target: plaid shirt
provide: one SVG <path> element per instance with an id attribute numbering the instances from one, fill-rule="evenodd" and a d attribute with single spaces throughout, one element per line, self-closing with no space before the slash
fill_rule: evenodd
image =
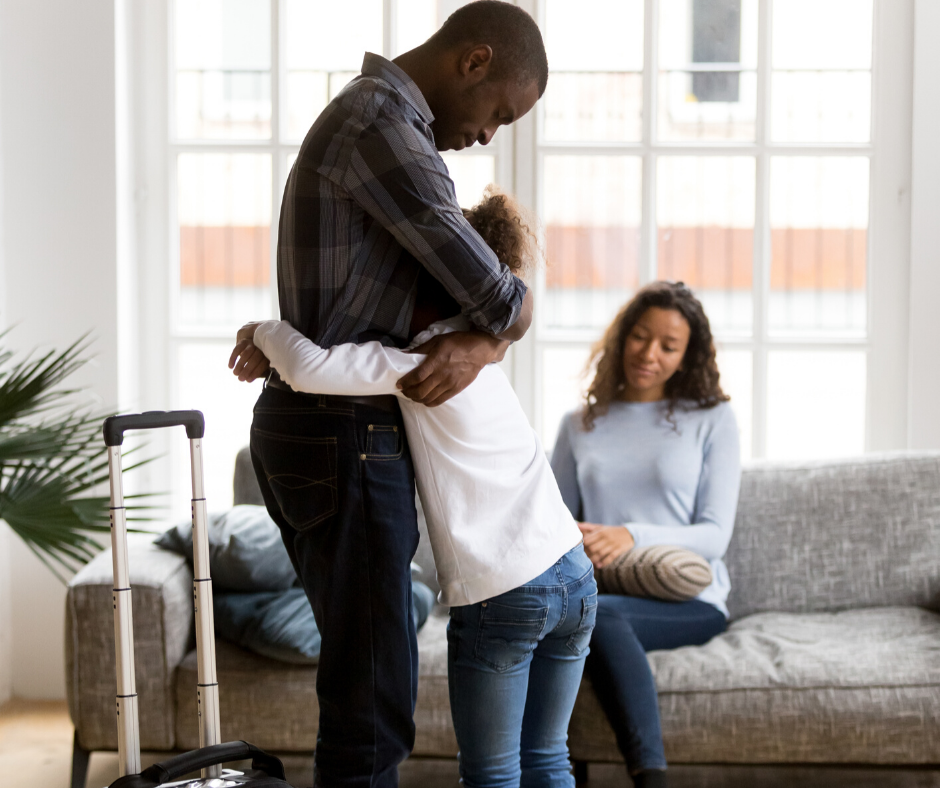
<path id="1" fill-rule="evenodd" d="M 400 68 L 384 58 L 367 52 L 361 73 L 326 107 L 308 132 L 287 182 L 280 216 L 277 255 L 278 286 L 281 317 L 321 347 L 378 340 L 387 345 L 406 345 L 421 266 L 425 267 L 458 302 L 472 324 L 497 335 L 512 325 L 518 317 L 527 287 L 504 267 L 462 215 L 446 165 L 436 148 L 430 125 L 434 118 L 420 90 Z"/>

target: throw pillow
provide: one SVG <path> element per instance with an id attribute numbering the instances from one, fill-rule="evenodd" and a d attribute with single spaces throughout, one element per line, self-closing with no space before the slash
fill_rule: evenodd
<path id="1" fill-rule="evenodd" d="M 647 597 L 667 601 L 683 601 L 693 598 L 712 583 L 712 572 L 709 563 L 702 557 L 686 549 L 670 546 L 656 545 L 643 548 L 634 548 L 595 572 L 599 593 Z"/>
<path id="2" fill-rule="evenodd" d="M 216 634 L 221 638 L 266 657 L 293 664 L 313 665 L 318 663 L 321 641 L 312 610 L 302 588 L 292 588 L 278 592 L 235 593 L 223 592 L 214 594 L 214 613 Z M 434 594 L 426 585 L 413 581 L 413 613 L 417 630 L 424 624 L 434 603 Z"/>
<path id="3" fill-rule="evenodd" d="M 262 506 L 244 504 L 236 506 L 224 513 L 209 514 L 209 528 L 210 572 L 215 590 L 245 591 L 283 591 L 297 584 L 296 573 L 281 539 L 280 530 Z M 168 530 L 155 541 L 159 546 L 185 556 L 192 566 L 193 555 L 192 521 L 186 521 Z"/>

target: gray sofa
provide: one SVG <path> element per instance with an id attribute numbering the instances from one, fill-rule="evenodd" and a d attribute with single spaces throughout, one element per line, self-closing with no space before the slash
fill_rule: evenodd
<path id="1" fill-rule="evenodd" d="M 673 763 L 938 765 L 940 754 L 940 454 L 899 453 L 835 462 L 755 465 L 744 471 L 735 532 L 727 557 L 733 589 L 729 603 L 732 621 L 727 632 L 703 646 L 649 654 L 658 685 L 667 758 Z M 184 750 L 198 746 L 193 688 L 196 682 L 190 572 L 183 560 L 138 537 L 130 544 L 142 748 L 153 751 Z M 97 556 L 70 583 L 67 600 L 67 686 L 70 713 L 76 728 L 73 787 L 83 786 L 88 751 L 116 749 L 110 553 Z M 223 731 L 226 739 L 245 739 L 273 752 L 310 754 L 316 740 L 316 668 L 279 664 L 219 641 L 218 655 Z M 415 756 L 453 758 L 457 751 L 447 700 L 445 611 L 436 612 L 419 635 L 421 657 Z M 585 679 L 570 726 L 570 751 L 575 762 L 618 762 L 621 756 L 589 682 Z M 258 503 L 258 491 L 243 455 L 236 468 L 236 503 Z M 417 561 L 431 567 L 425 537 Z"/>

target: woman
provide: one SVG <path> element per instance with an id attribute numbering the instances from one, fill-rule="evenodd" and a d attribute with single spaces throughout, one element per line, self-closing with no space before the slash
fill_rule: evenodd
<path id="1" fill-rule="evenodd" d="M 709 322 L 699 301 L 683 283 L 656 282 L 640 290 L 619 314 L 593 352 L 589 367 L 596 364 L 596 373 L 588 391 L 586 406 L 563 419 L 551 463 L 566 504 L 581 526 L 586 552 L 598 569 L 634 548 L 660 544 L 682 546 L 710 561 L 714 582 L 693 600 L 675 603 L 635 597 L 599 595 L 597 619 L 586 668 L 614 731 L 636 787 L 666 786 L 666 770 L 655 685 L 645 651 L 703 644 L 726 628 L 729 579 L 722 559 L 731 537 L 740 483 L 739 437 L 735 417 L 721 388 Z"/>

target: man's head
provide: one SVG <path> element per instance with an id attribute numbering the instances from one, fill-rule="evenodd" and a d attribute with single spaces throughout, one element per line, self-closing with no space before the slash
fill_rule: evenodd
<path id="1" fill-rule="evenodd" d="M 498 0 L 475 0 L 454 12 L 435 35 L 419 48 L 397 59 L 410 74 L 408 64 L 417 65 L 418 74 L 411 74 L 422 90 L 435 117 L 432 127 L 439 150 L 463 149 L 476 143 L 487 145 L 500 125 L 508 125 L 528 112 L 544 92 L 548 77 L 548 63 L 541 34 L 533 18 L 523 10 L 509 3 Z"/>

